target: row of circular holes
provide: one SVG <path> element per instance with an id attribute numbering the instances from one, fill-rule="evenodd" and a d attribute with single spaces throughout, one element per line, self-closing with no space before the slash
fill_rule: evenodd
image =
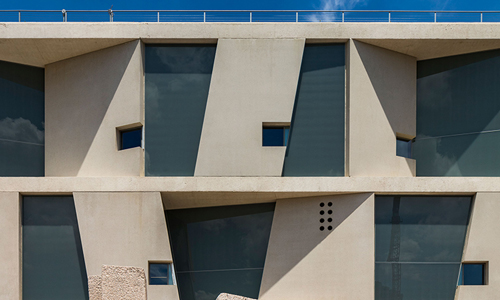
<path id="1" fill-rule="evenodd" d="M 334 228 L 331 225 L 326 228 L 331 231 Z M 325 227 L 324 226 L 320 226 L 320 231 L 324 231 Z M 328 210 L 328 214 L 330 215 L 334 212 L 332 210 Z M 325 205 L 325 203 L 321 202 L 320 205 L 320 207 L 324 207 Z M 321 210 L 320 213 L 320 215 L 324 215 L 325 211 L 323 210 Z M 332 202 L 329 202 L 328 205 L 330 208 L 333 205 Z M 320 223 L 324 223 L 325 219 L 321 218 L 320 221 Z M 332 218 L 328 218 L 328 222 L 332 222 Z"/>

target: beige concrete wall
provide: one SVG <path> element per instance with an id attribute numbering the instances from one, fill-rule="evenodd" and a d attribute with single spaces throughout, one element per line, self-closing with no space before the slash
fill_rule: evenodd
<path id="1" fill-rule="evenodd" d="M 0 274 L 0 300 L 8 300 L 21 299 L 21 258 L 22 254 L 21 249 L 21 223 L 20 200 L 19 192 L 2 192 L 0 195 L 0 257 L 1 261 Z"/>
<path id="2" fill-rule="evenodd" d="M 402 134 L 408 137 L 414 137 L 416 133 L 416 59 L 412 57 L 356 41 L 351 40 L 348 47 L 349 51 L 349 109 L 348 126 L 349 146 L 349 176 L 415 176 L 415 161 L 396 156 L 396 134 Z"/>
<path id="3" fill-rule="evenodd" d="M 317 300 L 336 299 L 365 300 L 374 298 L 374 194 L 361 194 L 345 195 L 277 201 L 263 275 L 259 299 L 266 300 L 283 299 L 296 300 L 313 299 Z M 332 202 L 332 223 L 324 222 L 325 226 L 332 225 L 333 230 L 320 231 L 320 202 L 327 204 L 322 209 L 328 211 L 328 202 Z M 327 212 L 324 217 L 328 218 Z"/>
<path id="4" fill-rule="evenodd" d="M 46 66 L 45 105 L 45 176 L 140 176 L 143 166 L 143 150 L 139 148 L 118 151 L 116 127 L 137 123 L 143 123 L 142 110 L 143 93 L 142 86 L 143 71 L 142 66 L 143 62 L 140 41 L 135 41 L 51 64 Z"/>
<path id="5" fill-rule="evenodd" d="M 145 43 L 169 43 L 214 42 L 218 39 L 255 39 L 259 38 L 280 39 L 306 38 L 313 40 L 325 40 L 343 42 L 351 38 L 360 40 L 422 59 L 425 59 L 500 48 L 500 23 L 383 23 L 353 22 L 343 23 L 329 22 L 269 23 L 265 22 L 243 23 L 155 23 L 107 23 L 103 22 L 95 23 L 72 22 L 66 23 L 21 23 L 1 23 L 0 30 L 0 60 L 40 66 L 132 40 L 142 39 Z"/>
<path id="6" fill-rule="evenodd" d="M 262 147 L 262 122 L 291 122 L 292 114 L 305 39 L 220 39 L 218 43 L 197 160 L 195 172 L 195 176 L 281 176 L 286 147 Z"/>
<path id="7" fill-rule="evenodd" d="M 500 224 L 498 216 L 500 211 L 500 193 L 478 193 L 475 198 L 473 210 L 469 227 L 467 239 L 462 260 L 465 262 L 488 262 L 488 285 L 484 286 L 460 286 L 457 291 L 456 300 L 498 299 L 500 292 Z"/>
<path id="8" fill-rule="evenodd" d="M 172 261 L 166 223 L 160 193 L 74 193 L 75 204 L 87 272 L 88 276 L 101 274 L 102 264 L 111 265 L 140 267 L 148 271 L 148 261 Z M 159 299 L 178 299 L 177 286 L 148 286 L 148 299 L 152 300 Z M 164 297 L 169 294 L 169 298 Z"/>

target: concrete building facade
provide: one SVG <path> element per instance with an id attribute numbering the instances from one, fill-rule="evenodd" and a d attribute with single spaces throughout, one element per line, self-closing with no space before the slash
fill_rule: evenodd
<path id="1" fill-rule="evenodd" d="M 500 24 L 265 23 L 5 23 L 0 26 L 0 112 L 0 274 L 0 299 L 88 299 L 89 276 L 100 275 L 103 265 L 140 267 L 146 271 L 148 299 L 189 300 L 213 300 L 222 292 L 260 299 L 399 299 L 496 299 L 500 288 L 500 236 L 497 219 L 500 212 L 500 141 L 499 92 L 496 80 L 500 78 Z M 125 147 L 125 132 L 139 131 L 139 145 Z M 285 137 L 271 146 L 266 145 L 266 134 L 277 133 Z"/>

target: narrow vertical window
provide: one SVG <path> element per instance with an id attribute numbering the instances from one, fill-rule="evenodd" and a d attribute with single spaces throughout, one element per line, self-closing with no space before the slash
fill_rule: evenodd
<path id="1" fill-rule="evenodd" d="M 145 129 L 145 171 L 147 176 L 193 176 L 195 168 L 211 77 L 215 57 L 216 45 L 146 45 L 145 65 Z"/>
<path id="2" fill-rule="evenodd" d="M 44 197 L 26 196 L 23 198 L 22 219 L 22 288 L 23 300 L 38 300 L 42 299 L 59 300 L 73 299 L 78 300 L 89 300 L 88 284 L 74 201 L 71 196 L 57 197 Z"/>
<path id="3" fill-rule="evenodd" d="M 44 105 L 44 69 L 0 61 L 0 176 L 44 176 L 44 118 L 45 114 Z"/>
<path id="4" fill-rule="evenodd" d="M 283 169 L 283 176 L 344 176 L 345 120 L 345 44 L 312 44 L 305 46 L 296 95 L 289 137 Z"/>

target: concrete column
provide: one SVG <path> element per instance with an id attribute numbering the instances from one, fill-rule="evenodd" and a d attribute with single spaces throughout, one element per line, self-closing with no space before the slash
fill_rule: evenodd
<path id="1" fill-rule="evenodd" d="M 47 65 L 46 70 L 45 105 L 46 112 L 45 135 L 45 167 L 46 176 L 140 176 L 143 172 L 143 151 L 140 147 L 118 151 L 117 127 L 143 124 L 143 60 L 140 41 L 134 41 L 120 45 Z"/>
<path id="2" fill-rule="evenodd" d="M 348 155 L 349 176 L 415 176 L 415 161 L 407 158 L 396 156 L 396 135 L 410 139 L 416 136 L 416 58 L 374 46 L 350 39 L 348 49 L 348 104 Z"/>
<path id="3" fill-rule="evenodd" d="M 148 272 L 148 261 L 163 262 L 171 262 L 172 258 L 168 236 L 165 217 L 160 193 L 150 192 L 148 193 L 74 193 L 74 197 L 86 267 L 88 276 L 101 274 L 102 265 L 129 266 L 142 268 Z M 162 299 L 178 299 L 177 285 L 147 285 L 148 300 Z"/>
<path id="4" fill-rule="evenodd" d="M 487 285 L 483 286 L 459 286 L 457 290 L 456 300 L 497 299 L 500 292 L 500 258 L 498 254 L 500 253 L 500 223 L 497 218 L 500 212 L 500 193 L 478 193 L 475 198 L 473 210 L 469 225 L 468 235 L 464 249 L 463 262 L 470 262 L 487 263 Z"/>
<path id="5" fill-rule="evenodd" d="M 266 300 L 282 299 L 297 300 L 309 299 L 322 300 L 338 299 L 365 300 L 374 298 L 374 255 L 375 251 L 374 224 L 374 195 L 368 193 L 283 200 L 277 201 L 263 275 L 259 299 Z M 320 226 L 324 226 L 324 230 L 320 231 Z M 319 211 L 325 211 L 322 216 Z M 327 218 L 333 218 L 330 223 Z M 330 231 L 327 226 L 333 226 Z M 319 222 L 322 217 L 324 222 Z M 321 208 L 320 203 L 325 204 Z"/>
<path id="6" fill-rule="evenodd" d="M 281 176 L 286 147 L 262 147 L 262 122 L 291 122 L 292 114 L 305 39 L 219 39 L 215 60 L 195 171 L 195 176 Z"/>
<path id="7" fill-rule="evenodd" d="M 21 284 L 22 280 L 21 273 L 21 259 L 22 255 L 21 246 L 21 224 L 20 195 L 16 192 L 2 192 L 0 195 L 0 257 L 2 260 L 2 264 L 0 268 L 0 300 L 8 300 L 21 299 Z"/>

